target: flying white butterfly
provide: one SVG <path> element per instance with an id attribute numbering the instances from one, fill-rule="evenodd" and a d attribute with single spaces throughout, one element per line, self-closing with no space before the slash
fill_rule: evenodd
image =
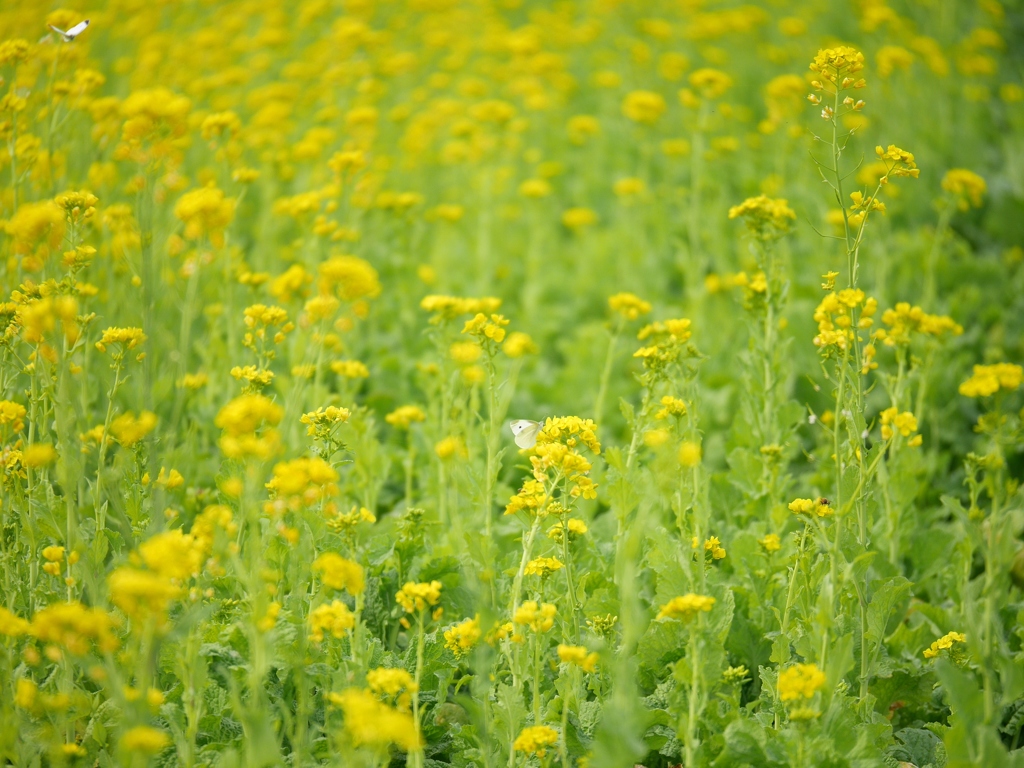
<path id="1" fill-rule="evenodd" d="M 87 19 L 64 31 L 52 25 L 48 25 L 51 30 L 52 30 L 62 37 L 65 42 L 71 42 L 85 30 L 91 22 Z"/>
<path id="2" fill-rule="evenodd" d="M 524 449 L 528 449 L 533 448 L 536 443 L 537 436 L 543 426 L 542 422 L 527 420 L 515 420 L 510 423 L 510 427 L 515 437 L 515 442 L 518 447 Z"/>

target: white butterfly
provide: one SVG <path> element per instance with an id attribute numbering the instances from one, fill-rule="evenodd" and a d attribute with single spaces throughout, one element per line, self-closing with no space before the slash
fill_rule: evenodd
<path id="1" fill-rule="evenodd" d="M 515 437 L 515 442 L 518 447 L 522 449 L 529 449 L 534 447 L 536 443 L 537 435 L 543 427 L 543 422 L 528 420 L 515 420 L 510 423 L 510 427 Z"/>
<path id="2" fill-rule="evenodd" d="M 66 31 L 61 30 L 52 25 L 46 25 L 52 30 L 62 37 L 65 42 L 71 42 L 85 30 L 91 22 L 87 19 L 70 28 Z"/>

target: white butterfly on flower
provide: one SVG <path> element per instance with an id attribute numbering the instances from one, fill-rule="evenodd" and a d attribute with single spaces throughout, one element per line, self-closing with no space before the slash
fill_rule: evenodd
<path id="1" fill-rule="evenodd" d="M 62 37 L 65 42 L 71 42 L 85 30 L 91 22 L 87 19 L 64 31 L 52 25 L 46 25 L 52 30 Z"/>
<path id="2" fill-rule="evenodd" d="M 522 419 L 511 421 L 510 427 L 514 435 L 515 442 L 518 447 L 522 449 L 529 449 L 535 447 L 537 436 L 543 427 L 543 422 Z"/>

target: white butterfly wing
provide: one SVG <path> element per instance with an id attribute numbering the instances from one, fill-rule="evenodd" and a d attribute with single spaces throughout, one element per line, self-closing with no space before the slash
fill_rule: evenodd
<path id="1" fill-rule="evenodd" d="M 48 24 L 47 26 L 53 31 L 63 37 L 67 36 L 66 32 L 52 25 Z"/>
<path id="2" fill-rule="evenodd" d="M 510 427 L 515 437 L 515 442 L 518 447 L 522 449 L 529 449 L 535 446 L 538 433 L 543 426 L 541 422 L 529 420 L 516 420 L 510 423 Z"/>
<path id="3" fill-rule="evenodd" d="M 72 27 L 65 34 L 66 38 L 73 39 L 82 33 L 89 25 L 91 22 L 87 19 Z"/>

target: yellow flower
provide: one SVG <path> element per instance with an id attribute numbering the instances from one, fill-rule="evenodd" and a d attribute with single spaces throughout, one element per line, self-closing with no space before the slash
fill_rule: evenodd
<path id="1" fill-rule="evenodd" d="M 512 332 L 506 339 L 502 347 L 502 351 L 510 358 L 515 359 L 530 354 L 537 354 L 539 350 L 537 346 L 528 334 L 521 332 Z"/>
<path id="2" fill-rule="evenodd" d="M 765 195 L 761 195 L 756 197 L 748 198 L 740 204 L 731 208 L 728 213 L 729 219 L 743 218 L 749 230 L 757 237 L 761 239 L 771 239 L 780 236 L 790 230 L 790 221 L 796 220 L 796 213 L 789 208 L 787 200 L 770 198 Z"/>
<path id="3" fill-rule="evenodd" d="M 524 575 L 534 575 L 546 577 L 565 566 L 556 558 L 539 557 L 528 562 L 524 570 Z"/>
<path id="4" fill-rule="evenodd" d="M 0 401 L 0 426 L 6 427 L 9 426 L 12 432 L 21 432 L 24 428 L 24 418 L 27 412 L 25 407 L 17 403 L 6 400 Z"/>
<path id="5" fill-rule="evenodd" d="M 891 407 L 882 411 L 880 415 L 881 423 L 881 434 L 883 439 L 888 440 L 894 436 L 895 432 L 899 432 L 904 437 L 908 437 L 913 433 L 917 431 L 918 425 L 916 417 L 909 411 L 900 413 L 896 407 Z"/>
<path id="6" fill-rule="evenodd" d="M 375 694 L 389 696 L 397 696 L 404 691 L 413 692 L 418 690 L 418 686 L 411 675 L 405 669 L 380 667 L 367 672 L 366 678 L 369 689 Z"/>
<path id="7" fill-rule="evenodd" d="M 346 633 L 355 627 L 355 617 L 348 606 L 336 599 L 330 603 L 321 605 L 311 611 L 309 617 L 309 621 L 311 629 L 310 638 L 315 642 L 320 643 L 325 639 L 325 631 L 336 639 L 344 637 Z"/>
<path id="8" fill-rule="evenodd" d="M 436 443 L 435 448 L 435 452 L 438 457 L 443 460 L 449 460 L 456 456 L 465 457 L 467 453 L 464 442 L 460 437 L 454 436 L 449 436 Z"/>
<path id="9" fill-rule="evenodd" d="M 664 618 L 676 619 L 684 621 L 689 621 L 701 612 L 710 612 L 716 601 L 715 598 L 689 593 L 689 594 L 673 598 L 666 604 L 661 607 L 656 618 L 660 620 Z"/>
<path id="10" fill-rule="evenodd" d="M 830 503 L 827 499 L 821 498 L 814 500 L 803 498 L 798 498 L 789 503 L 788 508 L 795 514 L 817 515 L 822 518 L 833 515 L 834 511 Z"/>
<path id="11" fill-rule="evenodd" d="M 138 554 L 149 570 L 165 578 L 181 582 L 200 573 L 206 553 L 202 543 L 192 534 L 185 534 L 178 528 L 151 537 L 139 545 Z"/>
<path id="12" fill-rule="evenodd" d="M 623 317 L 628 320 L 635 320 L 642 315 L 649 313 L 651 310 L 651 304 L 628 292 L 621 292 L 611 296 L 608 300 L 609 308 Z"/>
<path id="13" fill-rule="evenodd" d="M 136 726 L 127 731 L 121 739 L 121 747 L 127 751 L 151 755 L 161 751 L 171 743 L 169 735 L 163 731 L 149 726 Z"/>
<path id="14" fill-rule="evenodd" d="M 559 644 L 557 651 L 560 661 L 582 668 L 585 672 L 590 673 L 595 671 L 599 656 L 597 652 L 589 652 L 585 646 L 574 646 Z"/>
<path id="15" fill-rule="evenodd" d="M 22 466 L 29 468 L 39 468 L 47 466 L 53 463 L 57 459 L 57 455 L 56 451 L 52 445 L 47 443 L 33 443 L 24 448 L 22 452 L 21 461 Z"/>
<path id="16" fill-rule="evenodd" d="M 547 748 L 556 744 L 558 740 L 558 732 L 547 726 L 542 725 L 523 728 L 513 743 L 513 751 L 544 757 Z"/>
<path id="17" fill-rule="evenodd" d="M 660 94 L 650 91 L 638 90 L 627 94 L 622 105 L 622 113 L 632 121 L 643 124 L 654 124 L 666 110 L 666 104 L 664 99 Z"/>
<path id="18" fill-rule="evenodd" d="M 26 634 L 30 631 L 31 626 L 29 622 L 19 617 L 6 608 L 0 605 L 0 635 L 14 637 Z"/>
<path id="19" fill-rule="evenodd" d="M 446 648 L 452 651 L 456 658 L 462 658 L 475 646 L 481 636 L 479 617 L 475 616 L 454 625 L 443 633 Z"/>
<path id="20" fill-rule="evenodd" d="M 915 163 L 914 154 L 901 149 L 895 145 L 891 144 L 885 149 L 880 146 L 876 146 L 876 155 L 886 164 L 887 174 L 880 179 L 880 183 L 886 184 L 889 176 L 918 178 L 920 172 Z"/>
<path id="21" fill-rule="evenodd" d="M 71 653 L 77 655 L 84 655 L 89 652 L 90 644 L 94 643 L 103 651 L 112 651 L 117 649 L 118 641 L 113 632 L 114 621 L 110 615 L 98 608 L 88 608 L 77 602 L 52 604 L 34 614 L 31 620 L 30 634 L 42 642 L 58 644 L 64 647 Z"/>
<path id="22" fill-rule="evenodd" d="M 365 578 L 362 566 L 333 552 L 326 552 L 317 557 L 312 566 L 314 573 L 319 573 L 325 585 L 336 590 L 345 590 L 354 595 L 362 594 L 365 588 Z"/>
<path id="23" fill-rule="evenodd" d="M 154 413 L 147 411 L 140 412 L 138 418 L 130 411 L 116 418 L 111 422 L 110 431 L 116 440 L 124 447 L 131 447 L 145 438 L 156 427 L 157 418 Z"/>
<path id="24" fill-rule="evenodd" d="M 411 751 L 419 748 L 421 743 L 417 727 L 410 713 L 397 710 L 381 702 L 368 690 L 348 689 L 340 693 L 330 693 L 327 697 L 330 702 L 340 707 L 344 715 L 346 729 L 354 744 L 383 747 L 393 744 L 404 751 Z"/>
<path id="25" fill-rule="evenodd" d="M 114 344 L 118 344 L 122 345 L 124 350 L 129 350 L 134 348 L 148 339 L 141 329 L 132 327 L 122 328 L 112 327 L 104 330 L 100 341 L 95 344 L 96 348 L 101 352 L 105 352 L 107 346 Z"/>
<path id="26" fill-rule="evenodd" d="M 432 295 L 424 297 L 420 304 L 420 308 L 435 314 L 429 319 L 432 324 L 436 325 L 447 320 L 453 320 L 460 315 L 475 315 L 479 313 L 489 314 L 496 311 L 501 305 L 501 299 L 497 299 L 492 296 L 486 296 L 482 299 L 464 298 L 453 296 L 442 296 Z"/>
<path id="27" fill-rule="evenodd" d="M 235 201 L 225 197 L 223 191 L 212 185 L 189 191 L 179 199 L 174 209 L 174 215 L 185 224 L 184 236 L 191 240 L 206 238 L 215 246 L 220 247 L 224 245 L 224 231 L 234 217 Z"/>
<path id="28" fill-rule="evenodd" d="M 765 551 L 765 552 L 770 554 L 780 550 L 781 548 L 781 543 L 780 538 L 777 534 L 771 533 L 758 540 L 758 542 Z"/>
<path id="29" fill-rule="evenodd" d="M 369 378 L 369 372 L 366 366 L 362 362 L 354 360 L 343 360 L 339 361 L 333 361 L 330 365 L 331 370 L 343 378 L 355 379 L 358 378 Z"/>
<path id="30" fill-rule="evenodd" d="M 942 650 L 952 650 L 954 643 L 966 643 L 966 637 L 964 634 L 952 631 L 932 643 L 930 647 L 923 652 L 924 657 L 929 659 L 937 657 Z"/>
<path id="31" fill-rule="evenodd" d="M 366 261 L 355 256 L 338 255 L 331 257 L 320 264 L 318 268 L 320 289 L 322 293 L 335 293 L 343 301 L 354 301 L 358 299 L 373 299 L 380 295 L 381 287 L 377 271 Z"/>
<path id="32" fill-rule="evenodd" d="M 525 197 L 534 198 L 542 198 L 550 195 L 552 191 L 550 183 L 542 179 L 527 179 L 520 184 L 519 189 L 519 193 Z"/>
<path id="33" fill-rule="evenodd" d="M 396 595 L 396 601 L 408 614 L 424 610 L 428 607 L 436 606 L 440 600 L 440 595 L 442 586 L 441 582 L 435 580 L 428 583 L 407 582 Z"/>
<path id="34" fill-rule="evenodd" d="M 994 394 L 1001 389 L 1012 390 L 1019 388 L 1024 380 L 1024 368 L 1018 365 L 1005 363 L 999 363 L 990 365 L 974 365 L 972 376 L 960 385 L 959 390 L 960 394 L 969 397 L 986 397 Z"/>
<path id="35" fill-rule="evenodd" d="M 712 99 L 720 98 L 732 85 L 732 78 L 722 71 L 711 68 L 702 68 L 692 72 L 688 79 L 691 86 L 705 98 Z"/>
<path id="36" fill-rule="evenodd" d="M 153 620 L 157 626 L 162 628 L 166 621 L 170 602 L 181 595 L 181 588 L 160 574 L 125 566 L 113 571 L 108 578 L 111 601 L 129 617 L 141 621 Z"/>
<path id="37" fill-rule="evenodd" d="M 547 632 L 553 627 L 557 609 L 555 605 L 548 603 L 539 604 L 532 600 L 523 602 L 516 611 L 513 617 L 513 623 L 527 626 L 533 631 L 539 633 Z"/>
<path id="38" fill-rule="evenodd" d="M 385 416 L 385 421 L 393 426 L 402 429 L 407 429 L 415 422 L 423 422 L 426 417 L 424 412 L 420 407 L 412 405 L 406 405 L 398 408 Z"/>
<path id="39" fill-rule="evenodd" d="M 594 225 L 598 219 L 597 215 L 593 210 L 583 207 L 574 207 L 563 212 L 562 217 L 562 224 L 573 231 L 580 231 L 586 227 Z"/>
<path id="40" fill-rule="evenodd" d="M 796 701 L 802 698 L 809 699 L 813 697 L 817 691 L 823 687 L 826 681 L 824 673 L 814 664 L 795 664 L 780 673 L 778 679 L 778 690 L 780 699 L 784 702 Z"/>
<path id="41" fill-rule="evenodd" d="M 701 464 L 702 453 L 700 444 L 692 441 L 684 441 L 681 445 L 679 451 L 679 463 L 684 467 L 691 468 Z"/>

